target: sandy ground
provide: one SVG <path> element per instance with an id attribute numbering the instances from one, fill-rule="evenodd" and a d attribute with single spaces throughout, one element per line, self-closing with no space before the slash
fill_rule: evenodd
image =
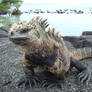
<path id="1" fill-rule="evenodd" d="M 17 81 L 22 77 L 20 76 L 24 76 L 24 73 L 21 66 L 21 56 L 23 52 L 22 51 L 19 47 L 13 44 L 8 40 L 7 36 L 3 36 L 5 37 L 0 37 L 0 92 L 88 92 L 92 92 L 92 78 L 88 85 L 87 87 L 85 84 L 81 84 L 78 80 L 77 77 L 78 71 L 74 68 L 72 69 L 70 73 L 67 74 L 65 78 L 65 82 L 63 84 L 62 82 L 62 87 L 61 89 L 57 88 L 59 87 L 51 89 L 41 88 L 36 88 L 30 89 L 27 91 L 26 91 L 25 86 L 20 86 L 22 87 L 18 88 L 16 86 Z M 87 59 L 82 61 L 80 61 L 92 69 L 92 59 Z M 7 27 L 3 29 L 0 29 L 0 34 L 4 34 L 7 35 L 7 32 L 5 32 L 9 29 Z M 70 45 L 70 42 L 65 42 L 68 44 L 68 48 L 73 48 L 71 43 Z M 4 84 L 6 85 L 3 85 Z"/>

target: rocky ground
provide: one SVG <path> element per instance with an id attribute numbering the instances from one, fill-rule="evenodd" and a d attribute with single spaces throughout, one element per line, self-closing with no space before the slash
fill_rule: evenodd
<path id="1" fill-rule="evenodd" d="M 92 78 L 88 85 L 87 87 L 84 83 L 83 85 L 77 80 L 77 76 L 78 72 L 75 68 L 72 69 L 70 73 L 66 75 L 65 80 L 65 81 L 66 82 L 62 83 L 62 87 L 60 90 L 57 86 L 57 88 L 50 89 L 42 88 L 38 88 L 36 87 L 32 89 L 26 90 L 24 85 L 19 88 L 16 87 L 16 85 L 17 81 L 22 77 L 20 76 L 24 76 L 24 75 L 21 65 L 21 56 L 23 52 L 22 51 L 20 47 L 16 46 L 9 41 L 7 35 L 8 33 L 7 32 L 9 29 L 9 27 L 3 27 L 1 28 L 0 29 L 0 92 L 92 92 Z M 91 36 L 87 37 L 83 35 L 80 37 L 64 37 L 64 38 L 66 41 L 66 43 L 69 49 L 76 47 L 76 48 L 81 47 L 88 46 L 92 46 L 92 42 L 90 41 L 92 41 Z M 83 63 L 92 69 L 92 59 L 85 59 L 87 60 L 83 60 L 82 64 Z"/>

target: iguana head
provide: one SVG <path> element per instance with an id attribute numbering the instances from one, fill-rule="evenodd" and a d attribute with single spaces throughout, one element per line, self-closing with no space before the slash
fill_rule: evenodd
<path id="1" fill-rule="evenodd" d="M 28 48 L 29 45 L 31 47 L 29 48 L 34 48 L 34 49 L 38 48 L 43 44 L 43 40 L 46 39 L 45 36 L 46 38 L 45 29 L 48 25 L 47 22 L 46 18 L 45 20 L 42 20 L 42 18 L 37 17 L 32 19 L 30 20 L 32 21 L 27 22 L 27 21 L 15 23 L 11 26 L 9 33 L 9 40 L 18 45 L 23 47 L 24 48 Z"/>

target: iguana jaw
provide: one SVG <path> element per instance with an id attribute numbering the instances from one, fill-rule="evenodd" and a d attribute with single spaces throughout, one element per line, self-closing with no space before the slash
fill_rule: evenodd
<path id="1" fill-rule="evenodd" d="M 29 42 L 29 38 L 23 37 L 9 37 L 9 40 L 13 42 L 14 44 L 21 45 L 25 45 Z"/>

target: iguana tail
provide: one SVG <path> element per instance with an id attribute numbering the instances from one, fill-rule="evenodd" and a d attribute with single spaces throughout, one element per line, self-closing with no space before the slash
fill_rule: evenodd
<path id="1" fill-rule="evenodd" d="M 74 49 L 70 50 L 70 55 L 74 58 L 78 60 L 86 59 L 87 58 L 91 58 L 92 56 L 92 48 L 90 47 L 86 47 L 84 48 Z"/>

